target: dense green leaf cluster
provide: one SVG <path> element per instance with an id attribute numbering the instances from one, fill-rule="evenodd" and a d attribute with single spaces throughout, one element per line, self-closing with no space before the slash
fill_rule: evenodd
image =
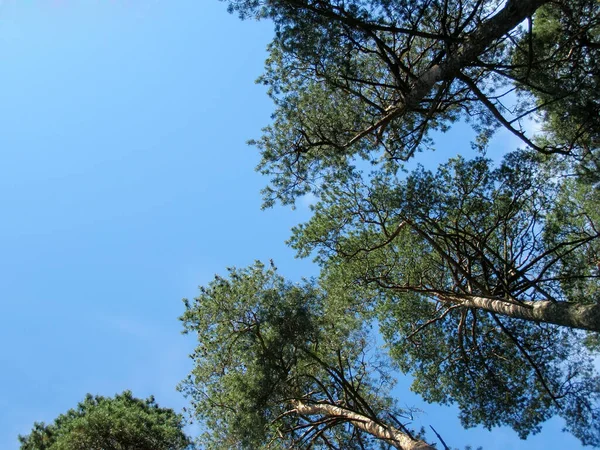
<path id="1" fill-rule="evenodd" d="M 391 381 L 373 354 L 367 355 L 368 335 L 351 310 L 342 311 L 326 303 L 323 291 L 311 281 L 295 284 L 287 282 L 271 267 L 258 263 L 244 270 L 230 269 L 228 278 L 216 277 L 193 302 L 186 301 L 186 311 L 182 317 L 186 332 L 197 334 L 198 346 L 192 355 L 195 365 L 188 379 L 179 388 L 191 399 L 195 413 L 210 431 L 203 436 L 203 442 L 208 449 L 235 448 L 253 449 L 268 448 L 295 448 L 307 445 L 323 449 L 334 443 L 339 449 L 379 448 L 379 444 L 368 434 L 349 426 L 346 421 L 333 418 L 316 419 L 294 414 L 295 402 L 333 405 L 384 420 L 391 414 L 401 414 L 387 394 Z"/>
<path id="2" fill-rule="evenodd" d="M 518 65 L 512 75 L 519 81 L 517 85 L 522 93 L 521 100 L 532 94 L 541 112 L 543 134 L 539 140 L 542 146 L 552 147 L 568 161 L 574 159 L 578 174 L 589 181 L 600 182 L 600 156 L 597 151 L 600 144 L 600 75 L 600 4 L 594 0 L 580 0 L 575 2 L 556 2 L 543 7 L 537 13 L 530 33 L 526 34 L 514 54 L 515 61 Z"/>
<path id="3" fill-rule="evenodd" d="M 400 182 L 389 176 L 372 178 L 368 184 L 357 174 L 347 177 L 343 183 L 325 188 L 309 223 L 295 228 L 291 243 L 304 256 L 316 250 L 325 285 L 345 285 L 358 304 L 370 297 L 371 314 L 377 317 L 394 361 L 401 370 L 415 376 L 413 389 L 429 401 L 459 404 L 463 425 L 510 425 L 523 437 L 540 429 L 540 424 L 557 413 L 565 418 L 569 429 L 587 443 L 598 445 L 600 433 L 600 379 L 593 369 L 592 355 L 581 342 L 584 333 L 525 321 L 518 318 L 462 306 L 461 300 L 476 295 L 513 302 L 544 300 L 558 302 L 595 304 L 598 298 L 598 270 L 595 263 L 599 254 L 598 217 L 589 199 L 581 199 L 592 192 L 589 185 L 550 177 L 535 170 L 537 158 L 523 151 L 508 155 L 498 168 L 491 167 L 491 162 L 482 158 L 466 161 L 460 157 L 441 166 L 435 174 L 420 168 Z"/>
<path id="4" fill-rule="evenodd" d="M 19 436 L 22 450 L 182 450 L 191 448 L 191 442 L 183 431 L 183 418 L 170 409 L 159 407 L 152 396 L 145 400 L 134 398 L 129 390 L 112 398 L 88 395 L 76 408 L 58 416 L 52 424 L 36 423 L 30 434 L 25 436 Z"/>
<path id="5" fill-rule="evenodd" d="M 403 286 L 425 293 L 473 294 L 527 300 L 543 298 L 554 301 L 592 303 L 596 301 L 597 274 L 596 259 L 600 251 L 598 239 L 599 218 L 595 206 L 599 194 L 592 186 L 537 169 L 539 157 L 527 152 L 514 152 L 506 156 L 502 164 L 495 168 L 490 160 L 481 157 L 468 161 L 460 157 L 440 166 L 436 173 L 420 168 L 401 180 L 390 174 L 380 174 L 366 179 L 360 173 L 352 172 L 323 188 L 321 199 L 313 208 L 313 217 L 306 223 L 295 228 L 290 243 L 304 257 L 317 250 L 317 261 L 325 266 L 345 262 L 359 266 L 363 281 L 398 290 Z"/>

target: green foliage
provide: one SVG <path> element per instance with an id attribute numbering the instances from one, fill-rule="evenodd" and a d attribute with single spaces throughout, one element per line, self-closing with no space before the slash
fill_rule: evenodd
<path id="1" fill-rule="evenodd" d="M 557 2 L 545 6 L 536 13 L 531 32 L 524 36 L 520 44 L 514 51 L 514 59 L 519 65 L 512 74 L 518 81 L 517 85 L 522 93 L 532 95 L 540 109 L 543 132 L 540 141 L 543 145 L 556 148 L 564 156 L 571 156 L 567 160 L 575 160 L 578 173 L 589 181 L 600 182 L 600 156 L 597 151 L 600 144 L 600 102 L 597 95 L 600 90 L 600 69 L 597 63 L 600 58 L 600 4 L 594 0 L 580 0 L 575 2 Z M 521 100 L 526 103 L 527 95 L 521 95 Z"/>
<path id="2" fill-rule="evenodd" d="M 181 319 L 187 332 L 197 333 L 198 345 L 192 356 L 195 368 L 179 388 L 191 399 L 195 413 L 208 429 L 202 440 L 208 449 L 235 448 L 259 449 L 264 448 L 328 448 L 333 442 L 340 448 L 380 448 L 372 436 L 352 427 L 344 420 L 307 418 L 294 413 L 294 402 L 325 403 L 342 407 L 384 420 L 391 414 L 400 413 L 387 394 L 391 382 L 384 367 L 372 357 L 367 357 L 367 336 L 362 323 L 350 310 L 342 311 L 327 306 L 323 292 L 313 282 L 307 281 L 298 284 L 286 283 L 273 266 L 265 268 L 260 262 L 244 270 L 230 269 L 228 278 L 216 277 L 193 302 L 185 301 L 186 310 Z"/>
<path id="3" fill-rule="evenodd" d="M 379 170 L 394 171 L 420 151 L 433 148 L 432 131 L 446 131 L 457 120 L 467 120 L 480 134 L 474 145 L 483 149 L 497 128 L 504 127 L 517 136 L 528 146 L 545 155 L 558 155 L 571 164 L 579 160 L 579 171 L 593 177 L 598 171 L 598 70 L 597 66 L 599 9 L 596 0 L 551 3 L 541 0 L 517 2 L 446 0 L 423 1 L 387 0 L 281 0 L 264 3 L 250 0 L 228 0 L 229 8 L 244 17 L 268 18 L 274 22 L 276 34 L 270 45 L 265 73 L 258 81 L 268 86 L 276 107 L 273 124 L 264 129 L 263 137 L 254 142 L 262 151 L 261 171 L 271 177 L 271 184 L 264 190 L 266 207 L 278 200 L 288 204 L 310 191 L 316 192 L 360 159 L 373 163 Z M 547 127 L 546 137 L 537 140 L 523 128 L 522 121 L 541 114 Z M 515 105 L 509 105 L 505 99 L 516 86 L 522 94 Z M 533 16 L 533 32 L 519 25 Z"/>
<path id="4" fill-rule="evenodd" d="M 88 395 L 76 408 L 58 416 L 52 424 L 36 423 L 28 436 L 19 436 L 22 450 L 149 450 L 181 450 L 191 448 L 191 444 L 188 438 L 183 432 L 183 419 L 172 410 L 159 407 L 152 396 L 145 400 L 134 398 L 129 390 L 112 398 Z"/>
<path id="5" fill-rule="evenodd" d="M 442 319 L 437 319 L 445 311 L 423 298 L 410 299 L 407 294 L 390 299 L 381 305 L 381 330 L 391 349 L 391 356 L 403 372 L 411 374 L 414 378 L 412 389 L 428 401 L 446 404 L 455 403 L 460 409 L 460 421 L 467 427 L 482 425 L 489 429 L 501 425 L 509 425 L 523 438 L 540 431 L 542 422 L 555 415 L 560 415 L 567 421 L 567 429 L 587 444 L 598 445 L 598 426 L 600 395 L 600 379 L 593 369 L 591 358 L 584 350 L 577 334 L 550 326 L 525 324 L 521 321 L 494 317 L 474 309 L 450 312 Z"/>
<path id="6" fill-rule="evenodd" d="M 593 339 L 580 332 L 491 313 L 461 306 L 459 299 L 475 295 L 514 302 L 545 301 L 594 304 L 598 300 L 599 276 L 596 264 L 600 243 L 598 237 L 597 192 L 588 184 L 538 171 L 538 156 L 524 152 L 514 152 L 496 168 L 483 158 L 467 161 L 459 157 L 441 166 L 435 174 L 419 168 L 401 181 L 391 176 L 375 176 L 367 183 L 360 174 L 351 173 L 325 189 L 309 222 L 295 228 L 291 243 L 303 257 L 315 251 L 322 268 L 323 285 L 329 291 L 329 286 L 344 286 L 349 304 L 361 308 L 365 320 L 377 317 L 392 358 L 401 370 L 414 376 L 413 389 L 429 401 L 458 404 L 465 427 L 481 424 L 489 428 L 500 425 L 511 425 L 523 438 L 540 430 L 540 424 L 557 413 L 567 420 L 567 428 L 587 444 L 600 445 L 600 379 L 592 366 Z M 455 304 L 443 298 L 458 298 Z"/>
<path id="7" fill-rule="evenodd" d="M 545 242 L 551 246 L 556 246 L 574 236 L 583 236 L 598 232 L 598 227 L 600 223 L 600 189 L 590 184 L 586 178 L 567 179 L 557 190 L 556 201 L 544 229 Z M 560 288 L 570 301 L 578 303 L 594 303 L 600 299 L 600 284 L 598 280 L 600 276 L 600 239 L 594 239 L 588 242 L 582 243 L 576 251 L 565 253 L 548 273 L 560 281 Z"/>
<path id="8" fill-rule="evenodd" d="M 276 107 L 272 123 L 255 143 L 263 154 L 258 169 L 272 178 L 264 193 L 266 207 L 278 202 L 293 204 L 298 197 L 313 192 L 318 199 L 312 220 L 295 228 L 290 243 L 302 257 L 314 254 L 324 270 L 317 286 L 312 284 L 318 298 L 306 343 L 291 342 L 292 348 L 315 345 L 311 339 L 323 340 L 322 330 L 336 329 L 338 318 L 352 317 L 350 329 L 361 330 L 377 319 L 397 367 L 416 376 L 413 388 L 430 401 L 458 404 L 464 426 L 510 425 L 523 437 L 539 430 L 541 422 L 558 413 L 566 419 L 568 429 L 587 444 L 600 446 L 600 381 L 591 363 L 598 346 L 597 334 L 573 330 L 568 321 L 538 319 L 539 324 L 513 311 L 548 303 L 563 307 L 600 304 L 599 130 L 598 67 L 600 4 L 595 0 L 560 1 L 392 0 L 228 0 L 230 10 L 242 16 L 273 20 L 276 32 L 261 82 L 267 86 Z M 495 131 L 502 126 L 520 139 L 527 148 L 507 154 L 496 166 L 484 158 L 454 158 L 434 173 L 421 168 L 403 178 L 402 163 L 434 145 L 433 131 L 445 131 L 457 120 L 468 121 L 479 134 L 472 146 L 483 152 Z M 542 132 L 532 136 L 522 122 L 533 117 L 542 121 Z M 476 305 L 477 298 L 501 304 L 502 314 Z M 249 363 L 244 361 L 236 376 L 247 380 Z M 221 395 L 221 384 L 213 391 L 203 393 L 209 399 Z M 344 335 L 332 348 L 343 348 L 351 337 Z M 369 163 L 374 169 L 368 175 L 356 169 Z M 261 416 L 262 431 L 273 417 Z M 194 385 L 213 386 L 201 377 Z M 517 103 L 505 99 L 517 91 Z M 277 394 L 274 403 L 282 404 L 284 396 Z M 198 361 L 211 361 L 207 352 Z M 331 361 L 327 350 L 321 360 Z"/>
<path id="9" fill-rule="evenodd" d="M 498 168 L 491 167 L 491 162 L 483 158 L 467 161 L 459 157 L 443 165 L 435 173 L 419 168 L 401 181 L 390 175 L 379 175 L 366 180 L 358 173 L 352 172 L 324 188 L 321 200 L 313 207 L 314 215 L 308 222 L 295 228 L 290 243 L 303 257 L 317 251 L 317 261 L 323 265 L 351 264 L 359 268 L 362 280 L 383 288 L 411 287 L 422 292 L 478 295 L 525 300 L 541 299 L 582 303 L 595 303 L 598 283 L 596 259 L 598 255 L 600 219 L 596 210 L 597 192 L 588 185 L 537 170 L 537 156 L 526 152 L 516 152 L 508 155 Z"/>

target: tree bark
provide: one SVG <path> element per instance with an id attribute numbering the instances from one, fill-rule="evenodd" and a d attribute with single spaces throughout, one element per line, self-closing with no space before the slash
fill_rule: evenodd
<path id="1" fill-rule="evenodd" d="M 365 136 L 385 126 L 391 121 L 399 117 L 420 103 L 439 81 L 453 79 L 458 76 L 460 70 L 466 66 L 485 51 L 485 49 L 498 39 L 508 33 L 533 14 L 539 8 L 551 0 L 508 0 L 504 6 L 498 13 L 482 24 L 468 36 L 464 44 L 458 48 L 456 52 L 444 61 L 430 68 L 418 77 L 403 100 L 394 105 L 388 107 L 387 114 L 374 124 L 351 139 L 347 145 L 352 145 Z"/>
<path id="2" fill-rule="evenodd" d="M 549 323 L 576 329 L 600 332 L 600 304 L 582 304 L 563 302 L 539 301 L 530 301 L 514 302 L 501 299 L 477 296 L 439 295 L 438 297 L 442 302 L 462 305 L 468 308 L 480 309 L 509 317 L 543 323 Z"/>
<path id="3" fill-rule="evenodd" d="M 420 440 L 413 439 L 407 434 L 391 426 L 384 426 L 377 423 L 371 419 L 365 416 L 341 407 L 325 403 L 307 404 L 297 401 L 295 404 L 295 410 L 298 414 L 305 415 L 317 415 L 337 418 L 345 420 L 352 424 L 352 425 L 377 438 L 385 441 L 394 447 L 403 450 L 435 450 L 435 448 Z"/>

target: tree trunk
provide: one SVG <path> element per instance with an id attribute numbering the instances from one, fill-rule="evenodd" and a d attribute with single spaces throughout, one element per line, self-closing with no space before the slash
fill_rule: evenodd
<path id="1" fill-rule="evenodd" d="M 600 332 L 600 304 L 582 304 L 562 302 L 540 301 L 524 301 L 520 302 L 477 296 L 439 295 L 438 297 L 442 302 L 462 305 L 469 308 L 479 309 L 514 318 L 563 326 L 571 328 Z"/>
<path id="2" fill-rule="evenodd" d="M 543 5 L 550 2 L 550 0 L 508 0 L 500 11 L 488 20 L 477 27 L 466 39 L 465 43 L 444 61 L 430 68 L 418 77 L 405 97 L 402 101 L 389 107 L 387 114 L 373 125 L 350 140 L 349 145 L 353 144 L 368 134 L 386 126 L 389 122 L 401 116 L 421 102 L 432 90 L 439 81 L 446 80 L 451 80 L 457 77 L 461 69 L 465 67 L 486 50 L 492 43 L 511 31 Z"/>
<path id="3" fill-rule="evenodd" d="M 325 403 L 307 404 L 297 401 L 295 404 L 295 410 L 298 414 L 305 415 L 317 415 L 337 418 L 348 421 L 352 425 L 377 438 L 383 440 L 396 448 L 403 450 L 435 450 L 435 448 L 422 441 L 413 439 L 407 434 L 395 428 L 388 425 L 384 426 L 377 423 L 371 419 L 365 416 L 341 407 Z"/>

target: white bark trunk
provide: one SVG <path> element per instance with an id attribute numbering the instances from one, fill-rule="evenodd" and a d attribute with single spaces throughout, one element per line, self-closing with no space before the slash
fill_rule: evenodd
<path id="1" fill-rule="evenodd" d="M 600 332 L 600 304 L 580 304 L 563 302 L 537 301 L 510 302 L 500 299 L 476 296 L 463 296 L 441 295 L 437 297 L 445 303 L 460 304 L 470 308 L 480 309 L 515 318 L 538 322 L 549 323 L 564 326 L 571 328 Z"/>
<path id="2" fill-rule="evenodd" d="M 346 420 L 356 427 L 377 438 L 385 441 L 396 448 L 403 450 L 435 450 L 435 448 L 422 441 L 413 439 L 405 433 L 391 426 L 382 426 L 365 416 L 337 406 L 323 403 L 313 404 L 307 404 L 297 401 L 295 404 L 295 410 L 298 414 L 305 415 L 315 415 L 331 417 L 335 417 Z"/>

